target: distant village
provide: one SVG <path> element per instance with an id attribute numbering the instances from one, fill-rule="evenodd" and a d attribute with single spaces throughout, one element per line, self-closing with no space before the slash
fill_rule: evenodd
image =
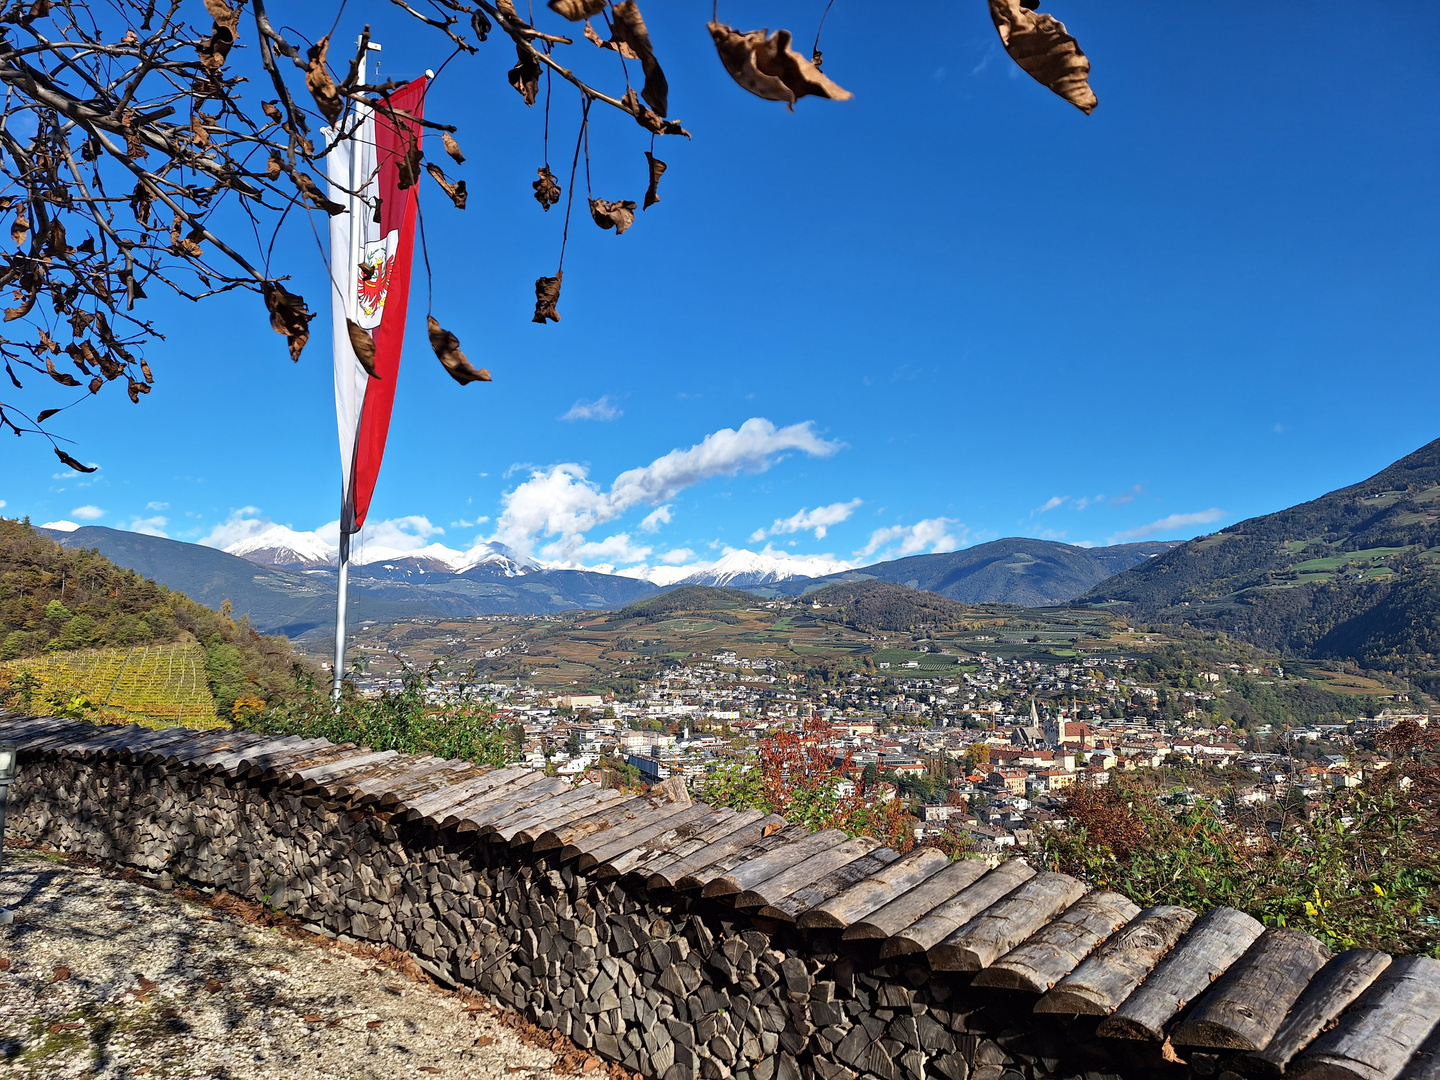
<path id="1" fill-rule="evenodd" d="M 906 671 L 919 662 L 844 675 L 841 686 L 815 691 L 778 661 L 723 652 L 679 662 L 639 684 L 634 695 L 563 693 L 515 682 L 490 682 L 471 688 L 490 698 L 519 738 L 525 765 L 560 775 L 589 776 L 617 768 L 646 783 L 682 776 L 697 793 L 710 773 L 724 766 L 754 764 L 762 738 L 822 721 L 840 773 L 839 795 L 852 795 L 856 785 L 875 801 L 904 798 L 915 812 L 917 841 L 948 831 L 980 854 L 1031 846 L 1045 825 L 1062 823 L 1064 793 L 1076 785 L 1105 785 L 1119 772 L 1166 767 L 1221 772 L 1241 803 L 1260 804 L 1283 800 L 1319 801 L 1330 790 L 1357 786 L 1390 761 L 1370 748 L 1373 735 L 1409 717 L 1427 725 L 1429 716 L 1395 709 L 1347 723 L 1237 732 L 1202 709 L 1236 676 L 1284 676 L 1283 669 L 1229 665 L 1200 675 L 1201 690 L 1147 686 L 1126 672 L 1131 662 L 1113 657 L 1056 664 L 986 655 L 966 656 L 954 675 Z M 1178 718 L 1165 719 L 1158 703 L 1165 693 L 1186 702 Z M 389 681 L 377 675 L 358 679 L 360 691 L 377 691 Z"/>

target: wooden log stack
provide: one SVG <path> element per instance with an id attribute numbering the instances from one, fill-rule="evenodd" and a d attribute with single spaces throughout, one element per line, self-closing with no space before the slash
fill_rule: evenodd
<path id="1" fill-rule="evenodd" d="M 18 743 L 21 771 L 10 795 L 10 828 L 31 841 L 263 902 L 327 933 L 407 950 L 438 981 L 481 989 L 538 1023 L 651 1080 L 1141 1080 L 1152 1076 L 1318 1080 L 1440 1080 L 1440 961 L 1357 950 L 1334 956 L 1307 934 L 1266 928 L 1237 910 L 1140 909 L 1123 897 L 1012 859 L 993 869 L 922 850 L 905 855 L 833 832 L 811 834 L 778 818 L 695 805 L 677 781 L 638 797 L 536 774 L 290 737 L 98 726 L 50 718 L 0 717 L 0 739 Z"/>

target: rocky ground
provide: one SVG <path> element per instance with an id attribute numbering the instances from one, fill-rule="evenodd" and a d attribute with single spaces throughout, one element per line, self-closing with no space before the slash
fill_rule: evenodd
<path id="1" fill-rule="evenodd" d="M 601 1062 L 493 1007 L 483 998 L 436 987 L 402 954 L 335 942 L 306 932 L 290 920 L 228 897 L 161 888 L 130 875 L 66 858 L 9 850 L 0 869 L 0 907 L 15 910 L 14 924 L 0 927 L 0 1078 L 260 1078 L 361 1080 L 435 1076 L 487 1080 L 545 1080 L 576 1071 L 604 1078 L 611 1070 Z"/>

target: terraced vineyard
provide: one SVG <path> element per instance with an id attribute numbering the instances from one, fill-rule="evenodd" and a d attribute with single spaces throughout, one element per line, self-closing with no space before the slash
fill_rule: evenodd
<path id="1" fill-rule="evenodd" d="M 44 700 L 51 690 L 84 695 L 108 717 L 153 727 L 182 725 L 195 728 L 220 726 L 215 703 L 207 682 L 204 650 L 194 642 L 126 648 L 89 649 L 9 661 L 0 664 L 0 678 L 11 679 L 28 670 L 39 682 L 32 707 L 38 712 L 50 711 Z"/>

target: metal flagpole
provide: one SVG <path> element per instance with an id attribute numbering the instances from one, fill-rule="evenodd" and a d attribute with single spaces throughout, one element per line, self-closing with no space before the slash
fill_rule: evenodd
<path id="1" fill-rule="evenodd" d="M 354 135 L 346 149 L 351 161 L 349 172 L 351 191 L 346 200 L 350 217 L 349 250 L 345 253 L 346 267 L 340 278 L 347 307 L 354 299 L 357 284 L 356 275 L 364 240 L 364 213 L 366 206 L 360 194 L 371 178 L 360 176 L 361 151 L 360 136 L 363 131 L 363 121 L 357 107 Z M 354 478 L 354 459 L 352 455 L 351 474 L 342 481 L 341 529 L 339 544 L 336 626 L 332 696 L 337 708 L 341 697 L 345 668 L 346 638 L 346 618 L 348 595 L 348 570 L 351 534 L 345 531 L 347 515 L 345 511 L 346 492 L 352 487 Z M 380 44 L 371 42 L 359 59 L 358 83 L 365 84 L 368 52 L 380 50 Z M 332 274 L 335 273 L 334 261 L 336 253 L 332 251 Z"/>
<path id="2" fill-rule="evenodd" d="M 350 548 L 350 534 L 342 532 L 340 536 L 335 648 L 333 698 L 337 706 L 341 697 L 346 647 L 346 615 L 348 584 L 348 567 Z"/>

